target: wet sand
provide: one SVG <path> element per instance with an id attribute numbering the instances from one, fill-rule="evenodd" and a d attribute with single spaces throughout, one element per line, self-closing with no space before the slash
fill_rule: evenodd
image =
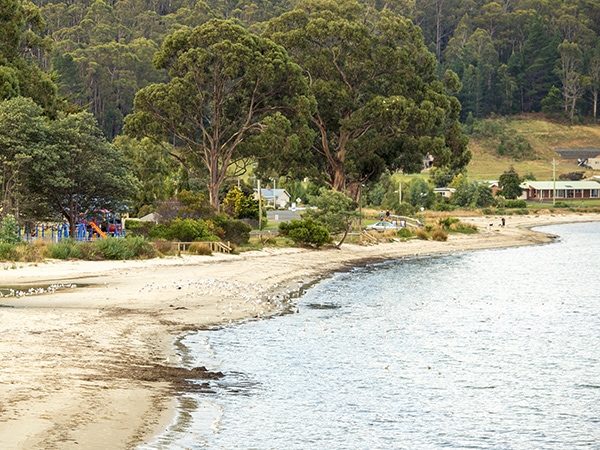
<path id="1" fill-rule="evenodd" d="M 334 272 L 373 262 L 414 256 L 547 243 L 554 238 L 529 230 L 535 225 L 600 220 L 599 214 L 547 214 L 506 217 L 506 227 L 500 227 L 500 217 L 460 218 L 463 222 L 476 224 L 481 232 L 474 235 L 450 235 L 447 242 L 414 240 L 366 245 L 344 244 L 341 249 L 310 250 L 290 248 L 247 252 L 238 255 L 184 256 L 140 261 L 95 262 L 81 261 L 50 261 L 36 264 L 0 263 L 0 286 L 78 285 L 39 295 L 0 298 L 0 449 L 130 449 L 153 440 L 174 418 L 176 393 L 186 388 L 185 379 L 220 375 L 205 372 L 202 368 L 181 369 L 173 343 L 180 333 L 278 312 L 286 303 L 286 299 L 305 285 Z"/>

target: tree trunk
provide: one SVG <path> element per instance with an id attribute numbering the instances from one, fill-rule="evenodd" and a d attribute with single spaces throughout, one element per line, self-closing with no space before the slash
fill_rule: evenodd
<path id="1" fill-rule="evenodd" d="M 341 192 L 345 191 L 346 183 L 346 177 L 344 169 L 344 165 L 342 161 L 337 160 L 332 163 L 332 189 Z"/>

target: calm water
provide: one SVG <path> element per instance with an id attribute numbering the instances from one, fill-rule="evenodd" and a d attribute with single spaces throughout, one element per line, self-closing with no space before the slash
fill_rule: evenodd
<path id="1" fill-rule="evenodd" d="M 559 242 L 545 246 L 474 252 L 440 257 L 404 260 L 339 274 L 313 287 L 298 300 L 298 313 L 187 336 L 182 342 L 190 349 L 191 364 L 222 370 L 227 376 L 211 384 L 208 390 L 183 397 L 181 419 L 151 448 L 184 449 L 469 449 L 600 449 L 600 223 L 544 227 L 544 231 L 562 236 Z"/>

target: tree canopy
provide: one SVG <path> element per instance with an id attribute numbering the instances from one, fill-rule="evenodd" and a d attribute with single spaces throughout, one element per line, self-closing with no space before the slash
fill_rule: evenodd
<path id="1" fill-rule="evenodd" d="M 126 123 L 127 132 L 138 137 L 149 136 L 157 140 L 174 143 L 173 155 L 192 173 L 208 186 L 210 204 L 219 209 L 219 188 L 228 175 L 231 166 L 242 162 L 251 154 L 252 146 L 246 146 L 246 141 L 268 129 L 268 119 L 276 115 L 281 120 L 287 115 L 294 115 L 303 107 L 306 84 L 299 66 L 291 61 L 284 48 L 267 39 L 252 34 L 235 22 L 214 19 L 194 29 L 184 28 L 169 36 L 155 57 L 155 67 L 168 69 L 171 79 L 168 83 L 153 84 L 139 91 L 135 99 L 135 113 L 128 117 Z"/>
<path id="2" fill-rule="evenodd" d="M 136 181 L 131 175 L 120 152 L 103 137 L 92 115 L 87 112 L 68 114 L 60 113 L 56 119 L 51 119 L 43 115 L 43 110 L 30 99 L 17 98 L 0 102 L 0 157 L 3 164 L 3 198 L 2 211 L 3 215 L 15 212 L 26 213 L 35 218 L 63 218 L 68 221 L 73 232 L 80 213 L 86 214 L 103 209 L 122 212 L 126 201 L 135 193 Z"/>
<path id="3" fill-rule="evenodd" d="M 440 165 L 453 164 L 463 167 L 470 159 L 458 122 L 460 104 L 448 93 L 459 86 L 450 73 L 445 77 L 446 85 L 437 77 L 435 57 L 426 49 L 420 29 L 407 18 L 386 10 L 380 12 L 370 9 L 354 0 L 304 0 L 292 11 L 270 21 L 264 34 L 284 46 L 305 72 L 310 82 L 310 93 L 316 98 L 317 106 L 311 121 L 317 136 L 312 145 L 312 156 L 308 173 L 322 176 L 323 181 L 335 190 L 352 192 L 356 198 L 359 184 L 370 179 L 375 179 L 386 169 L 402 169 L 407 172 L 420 171 L 424 155 L 433 154 Z"/>

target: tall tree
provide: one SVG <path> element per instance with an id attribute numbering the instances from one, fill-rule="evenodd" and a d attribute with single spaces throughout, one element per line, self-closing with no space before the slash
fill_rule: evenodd
<path id="1" fill-rule="evenodd" d="M 135 100 L 135 113 L 126 119 L 126 132 L 139 137 L 146 136 L 175 143 L 176 147 L 172 153 L 191 173 L 202 179 L 208 188 L 211 205 L 219 209 L 219 188 L 228 175 L 236 175 L 228 172 L 232 163 L 243 158 L 245 141 L 267 128 L 265 121 L 278 113 L 293 115 L 304 102 L 306 83 L 299 66 L 292 62 L 285 49 L 268 40 L 252 34 L 234 22 L 214 19 L 195 29 L 182 29 L 169 36 L 155 58 L 155 67 L 168 69 L 172 80 L 167 83 L 150 85 L 137 93 Z"/>
<path id="2" fill-rule="evenodd" d="M 582 76 L 581 71 L 583 64 L 583 53 L 578 44 L 565 41 L 557 47 L 561 58 L 561 64 L 559 72 L 563 87 L 564 109 L 568 114 L 571 121 L 574 119 L 576 103 L 581 97 L 585 91 L 585 87 L 582 81 Z"/>
<path id="3" fill-rule="evenodd" d="M 75 114 L 63 115 L 48 124 L 48 137 L 44 146 L 39 146 L 30 150 L 31 166 L 28 172 L 29 180 L 28 184 L 30 192 L 38 197 L 49 212 L 65 218 L 69 223 L 72 235 L 75 235 L 75 227 L 80 213 L 85 214 L 105 208 L 119 213 L 126 209 L 128 199 L 135 194 L 137 182 L 130 172 L 120 151 L 106 141 L 91 113 L 81 112 Z"/>
<path id="4" fill-rule="evenodd" d="M 5 99 L 21 96 L 31 98 L 48 112 L 53 113 L 58 107 L 57 89 L 50 76 L 42 71 L 37 62 L 32 62 L 37 54 L 36 50 L 49 46 L 48 42 L 44 40 L 37 34 L 43 25 L 43 21 L 37 8 L 31 2 L 22 2 L 18 0 L 0 0 L 0 99 Z"/>
<path id="5" fill-rule="evenodd" d="M 423 156 L 428 153 L 438 156 L 440 161 L 449 158 L 451 145 L 457 144 L 459 154 L 467 151 L 460 139 L 451 143 L 446 140 L 445 131 L 457 124 L 458 103 L 453 102 L 444 85 L 437 77 L 435 59 L 425 46 L 421 32 L 409 19 L 385 10 L 381 12 L 365 10 L 363 6 L 354 0 L 305 0 L 300 2 L 294 10 L 270 21 L 265 34 L 284 46 L 303 68 L 310 80 L 310 90 L 317 102 L 317 109 L 310 119 L 317 135 L 312 147 L 312 167 L 333 190 L 349 192 L 356 200 L 360 183 L 370 179 L 377 179 L 386 168 L 410 171 L 421 170 Z"/>
<path id="6" fill-rule="evenodd" d="M 521 187 L 522 179 L 515 170 L 513 166 L 509 166 L 511 167 L 499 177 L 499 185 L 501 190 L 497 192 L 497 195 L 501 195 L 508 199 L 515 199 L 522 195 L 523 190 Z"/>
<path id="7" fill-rule="evenodd" d="M 47 131 L 46 120 L 43 116 L 43 110 L 30 99 L 18 97 L 8 100 L 0 101 L 0 159 L 1 195 L 0 216 L 4 217 L 9 214 L 19 218 L 25 197 L 24 182 L 31 158 L 30 153 L 33 149 L 44 148 L 47 137 Z"/>

